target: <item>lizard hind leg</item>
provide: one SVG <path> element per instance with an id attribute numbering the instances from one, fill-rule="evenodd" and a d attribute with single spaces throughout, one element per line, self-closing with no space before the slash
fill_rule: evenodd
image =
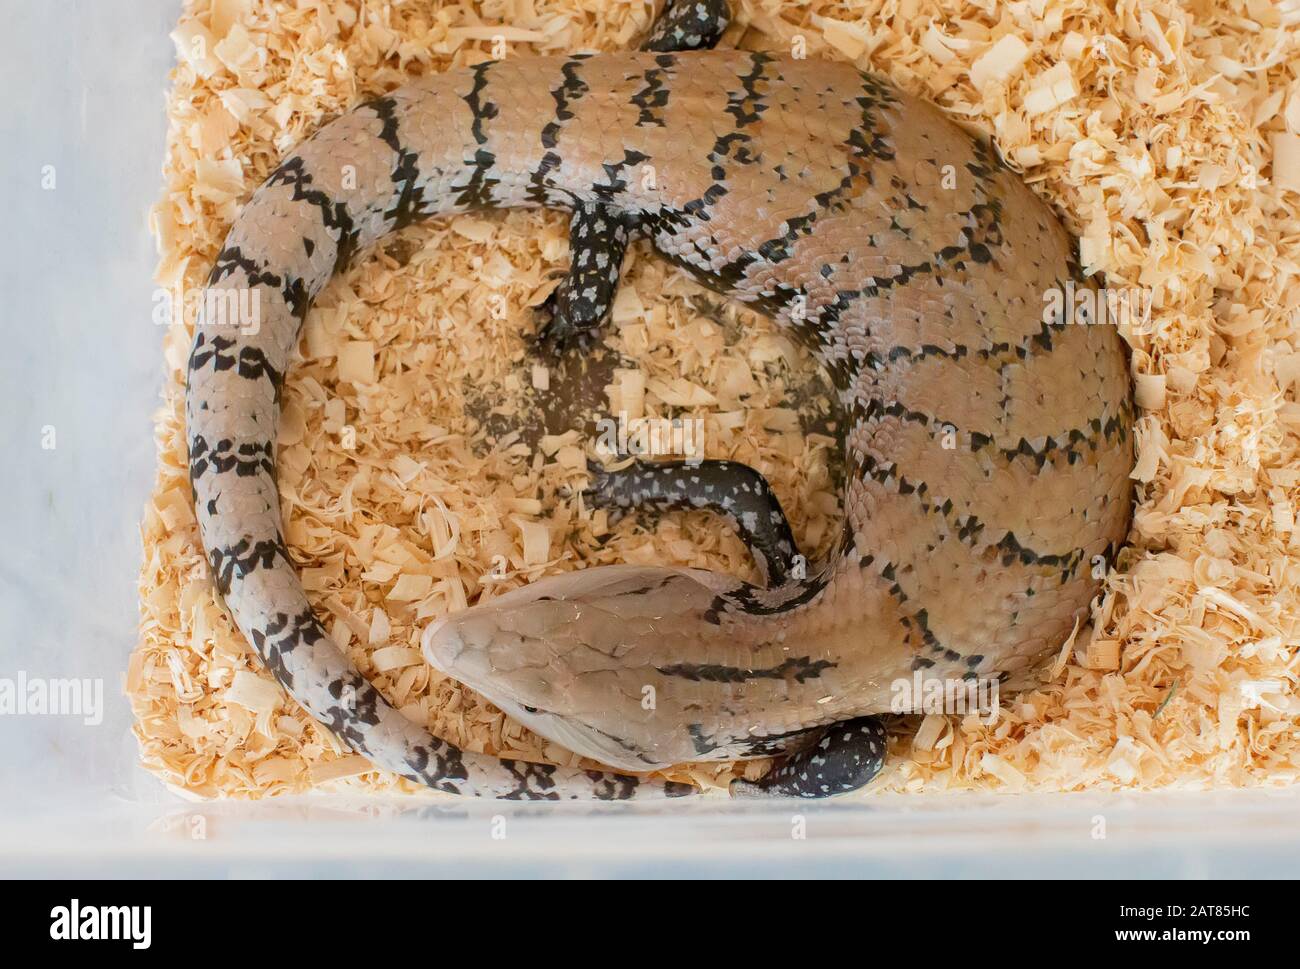
<path id="1" fill-rule="evenodd" d="M 632 219 L 621 212 L 599 203 L 581 203 L 574 209 L 570 225 L 571 264 L 567 274 L 560 284 L 538 309 L 546 319 L 539 329 L 539 341 L 551 351 L 561 351 L 575 344 L 585 346 L 609 319 L 632 229 Z"/>
<path id="2" fill-rule="evenodd" d="M 538 328 L 541 345 L 555 353 L 576 344 L 584 350 L 609 317 L 627 245 L 636 230 L 635 219 L 599 202 L 579 203 L 573 213 L 570 229 L 571 267 L 565 279 L 538 309 L 545 322 Z M 727 0 L 669 0 L 640 47 L 642 51 L 668 52 L 710 49 L 717 44 L 731 19 Z"/>
<path id="3" fill-rule="evenodd" d="M 669 0 L 641 46 L 642 50 L 664 52 L 711 49 L 719 42 L 730 21 L 730 12 L 727 0 Z"/>

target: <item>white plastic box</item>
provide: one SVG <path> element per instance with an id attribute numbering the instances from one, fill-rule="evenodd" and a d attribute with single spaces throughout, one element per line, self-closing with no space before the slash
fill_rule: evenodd
<path id="1" fill-rule="evenodd" d="M 103 684 L 103 722 L 90 726 L 70 717 L 0 716 L 0 875 L 534 875 L 549 874 L 831 876 L 1279 876 L 1300 870 L 1300 797 L 1295 790 L 1204 794 L 882 798 L 852 804 L 671 803 L 658 807 L 307 799 L 249 804 L 195 804 L 178 801 L 138 767 L 120 680 L 135 639 L 139 516 L 153 477 L 151 418 L 161 377 L 161 334 L 151 322 L 153 249 L 144 214 L 158 191 L 164 132 L 163 90 L 174 53 L 168 38 L 181 0 L 98 2 L 0 0 L 6 30 L 0 65 L 0 190 L 4 197 L 0 227 L 0 526 L 0 676 L 84 677 Z"/>

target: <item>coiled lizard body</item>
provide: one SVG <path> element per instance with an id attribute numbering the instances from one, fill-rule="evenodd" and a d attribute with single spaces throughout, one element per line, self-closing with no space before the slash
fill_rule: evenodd
<path id="1" fill-rule="evenodd" d="M 1001 676 L 1058 647 L 1087 609 L 1126 532 L 1131 510 L 1132 416 L 1126 358 L 1115 328 L 1045 314 L 1047 294 L 1080 280 L 1071 240 L 1050 209 L 992 154 L 933 108 L 848 65 L 744 51 L 647 52 L 497 61 L 432 77 L 360 106 L 307 139 L 253 195 L 227 236 L 209 285 L 259 287 L 262 316 L 256 333 L 201 319 L 195 334 L 186 400 L 192 481 L 202 538 L 219 590 L 239 627 L 290 695 L 375 764 L 445 792 L 519 798 L 676 796 L 695 788 L 623 774 L 508 761 L 461 751 L 400 716 L 348 661 L 313 614 L 282 538 L 274 459 L 280 390 L 311 300 L 339 268 L 382 236 L 419 219 L 477 208 L 543 206 L 573 210 L 573 269 L 554 301 L 550 335 L 564 343 L 599 326 L 618 278 L 624 245 L 636 235 L 705 284 L 766 313 L 799 336 L 828 371 L 848 417 L 843 531 L 826 561 L 800 569 L 779 507 L 753 470 L 720 462 L 596 474 L 592 500 L 712 508 L 732 515 L 768 570 L 767 588 L 699 570 L 613 566 L 553 576 L 427 628 L 426 657 L 547 737 L 625 772 L 691 761 L 790 754 L 778 793 L 823 794 L 858 785 L 879 766 L 884 737 L 873 719 L 827 734 L 823 727 L 891 709 L 891 685 L 916 673 L 953 680 Z"/>

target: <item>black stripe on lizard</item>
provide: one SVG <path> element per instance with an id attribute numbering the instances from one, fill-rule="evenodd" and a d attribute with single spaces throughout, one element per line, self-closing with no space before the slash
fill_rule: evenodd
<path id="1" fill-rule="evenodd" d="M 483 98 L 490 71 L 498 62 L 487 61 L 470 68 L 474 83 L 464 99 L 472 114 L 471 132 L 477 145 L 472 161 L 468 181 L 455 199 L 455 205 L 466 207 L 492 207 L 493 201 L 492 190 L 499 180 L 491 176 L 497 162 L 495 155 L 485 147 L 488 141 L 483 122 L 497 118 L 499 110 L 496 104 Z"/>

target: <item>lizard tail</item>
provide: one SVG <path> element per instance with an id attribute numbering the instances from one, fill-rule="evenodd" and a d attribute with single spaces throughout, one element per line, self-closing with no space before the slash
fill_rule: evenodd
<path id="1" fill-rule="evenodd" d="M 472 120 L 485 110 L 471 111 L 482 70 L 475 68 L 370 102 L 321 129 L 284 162 L 256 192 L 230 230 L 210 276 L 188 363 L 186 402 L 189 468 L 202 540 L 217 587 L 237 625 L 290 696 L 352 748 L 383 768 L 439 791 L 467 795 L 526 800 L 660 798 L 696 792 L 696 787 L 629 775 L 507 760 L 461 750 L 404 717 L 369 683 L 333 641 L 314 614 L 284 543 L 275 473 L 275 450 L 282 383 L 311 300 L 354 254 L 390 232 L 425 216 L 452 212 L 493 201 L 481 191 L 485 166 Z M 446 150 L 432 158 L 407 149 L 401 127 L 417 114 L 424 119 L 445 114 L 464 121 L 437 131 Z M 432 140 L 426 130 L 405 132 L 426 144 Z"/>

